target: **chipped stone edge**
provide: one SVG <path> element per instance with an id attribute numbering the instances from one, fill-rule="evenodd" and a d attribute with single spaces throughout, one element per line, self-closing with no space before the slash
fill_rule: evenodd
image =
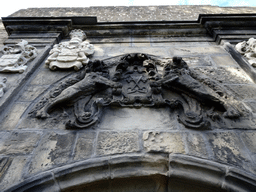
<path id="1" fill-rule="evenodd" d="M 50 186 L 53 191 L 67 190 L 73 187 L 92 183 L 96 181 L 109 181 L 113 179 L 141 177 L 146 176 L 153 176 L 160 175 L 170 179 L 175 178 L 195 182 L 206 185 L 210 187 L 216 187 L 230 191 L 256 191 L 256 177 L 241 170 L 230 166 L 199 158 L 185 155 L 179 155 L 175 154 L 168 157 L 166 154 L 156 154 L 154 155 L 141 155 L 117 156 L 102 158 L 98 158 L 82 161 L 44 172 L 32 177 L 28 178 L 24 181 L 5 190 L 5 192 L 15 192 L 27 190 L 46 189 Z"/>

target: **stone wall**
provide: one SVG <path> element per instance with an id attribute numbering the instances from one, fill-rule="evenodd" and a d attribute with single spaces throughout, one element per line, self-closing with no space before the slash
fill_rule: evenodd
<path id="1" fill-rule="evenodd" d="M 166 60 L 171 59 L 175 56 L 180 57 L 188 64 L 189 69 L 195 71 L 224 89 L 233 100 L 243 103 L 238 107 L 243 116 L 238 119 L 214 118 L 214 113 L 208 115 L 211 126 L 206 128 L 195 129 L 187 127 L 181 123 L 175 110 L 171 110 L 167 107 L 121 107 L 109 106 L 104 108 L 99 122 L 83 129 L 67 129 L 65 125 L 69 118 L 73 113 L 73 108 L 65 103 L 49 111 L 49 117 L 44 119 L 37 118 L 31 114 L 49 92 L 57 87 L 61 87 L 68 78 L 73 78 L 72 74 L 81 74 L 72 69 L 51 71 L 45 63 L 53 44 L 58 44 L 59 35 L 52 33 L 46 35 L 36 34 L 41 38 L 34 38 L 33 34 L 27 38 L 38 50 L 38 57 L 28 64 L 28 71 L 21 74 L 0 74 L 0 77 L 7 77 L 7 89 L 4 96 L 0 102 L 1 111 L 0 121 L 0 191 L 123 191 L 254 191 L 256 187 L 256 129 L 255 125 L 256 109 L 256 88 L 255 81 L 227 49 L 225 45 L 218 45 L 206 31 L 203 27 L 198 34 L 183 33 L 187 35 L 178 35 L 171 29 L 160 31 L 161 35 L 148 35 L 147 29 L 139 36 L 130 35 L 110 37 L 111 29 L 102 33 L 96 30 L 88 29 L 87 40 L 94 45 L 95 52 L 89 59 L 94 60 L 102 60 L 110 66 L 115 66 L 117 62 L 124 54 L 135 53 L 143 53 L 153 58 Z M 26 9 L 28 16 L 75 16 L 81 9 L 67 9 Z M 228 13 L 235 13 L 237 8 L 196 7 L 195 15 L 187 15 L 183 18 L 195 19 L 197 13 L 215 13 L 224 10 Z M 89 13 L 99 15 L 98 20 L 107 22 L 100 8 L 94 8 L 94 12 Z M 26 16 L 25 11 L 21 10 L 11 16 Z M 110 18 L 112 22 L 121 17 L 122 21 L 127 21 L 124 13 L 123 16 Z M 167 7 L 146 7 L 150 10 L 167 9 Z M 111 7 L 103 10 L 112 12 L 119 7 Z M 68 42 L 70 38 L 62 36 L 61 42 Z M 247 13 L 255 8 L 240 8 Z M 163 72 L 163 66 L 158 64 L 158 71 Z M 140 8 L 130 7 L 118 9 L 127 10 Z M 156 20 L 163 20 L 160 16 L 154 13 L 160 17 L 150 18 Z M 174 32 L 172 36 L 165 35 L 170 31 Z M 10 37 L 7 42 L 15 41 Z M 19 33 L 12 33 L 13 38 Z M 135 20 L 140 17 L 129 17 Z M 182 18 L 179 14 L 176 18 Z M 143 15 L 144 20 L 148 17 Z M 176 20 L 174 16 L 170 19 Z"/>

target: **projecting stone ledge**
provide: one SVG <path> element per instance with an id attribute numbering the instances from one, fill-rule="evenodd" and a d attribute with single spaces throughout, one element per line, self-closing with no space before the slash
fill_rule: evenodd
<path id="1" fill-rule="evenodd" d="M 62 17 L 85 16 L 97 16 L 98 22 L 106 22 L 129 21 L 171 21 L 180 20 L 178 21 L 187 20 L 197 20 L 200 13 L 201 14 L 234 14 L 251 13 L 255 13 L 256 7 L 229 7 L 207 6 L 187 5 L 183 6 L 179 5 L 174 5 L 170 6 L 131 6 L 127 7 L 123 6 L 96 7 L 74 8 L 34 8 L 22 9 L 9 16 L 12 17 Z"/>

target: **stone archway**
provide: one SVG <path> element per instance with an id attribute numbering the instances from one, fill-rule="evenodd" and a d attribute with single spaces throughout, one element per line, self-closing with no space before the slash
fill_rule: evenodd
<path id="1" fill-rule="evenodd" d="M 256 191 L 256 183 L 255 178 L 244 171 L 222 164 L 194 157 L 183 155 L 170 155 L 170 157 L 166 154 L 153 154 L 151 155 L 145 155 L 117 156 L 97 158 L 75 163 L 41 173 L 26 179 L 25 181 L 14 186 L 6 190 L 6 192 L 16 192 L 21 191 L 26 192 L 31 191 L 50 192 L 60 191 L 69 192 L 92 191 L 96 192 L 99 191 L 104 192 L 113 191 L 148 191 L 156 192 L 197 191 L 245 191 Z"/>

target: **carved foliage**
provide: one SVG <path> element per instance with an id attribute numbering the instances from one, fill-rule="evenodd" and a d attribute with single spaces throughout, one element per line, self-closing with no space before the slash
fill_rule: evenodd
<path id="1" fill-rule="evenodd" d="M 159 71 L 155 60 L 144 54 L 127 54 L 119 60 L 107 65 L 102 61 L 89 62 L 84 70 L 68 78 L 46 94 L 30 114 L 38 118 L 46 118 L 50 116 L 49 114 L 57 105 L 65 103 L 73 103 L 74 107 L 74 116 L 71 117 L 66 124 L 66 128 L 86 128 L 99 121 L 102 113 L 102 108 L 107 106 L 128 107 L 138 108 L 141 107 L 169 107 L 171 111 L 177 111 L 179 122 L 188 128 L 199 129 L 207 129 L 210 125 L 210 120 L 213 121 L 223 118 L 235 119 L 239 118 L 242 114 L 238 109 L 237 104 L 232 97 L 228 95 L 224 88 L 216 82 L 193 71 L 187 65 L 181 58 L 176 57 L 164 64 L 163 70 Z"/>
<path id="2" fill-rule="evenodd" d="M 5 46 L 1 49 L 1 51 L 4 55 L 0 58 L 0 72 L 16 72 L 23 73 L 26 69 L 27 68 L 26 64 L 30 61 L 34 59 L 37 55 L 37 49 L 34 47 L 30 45 L 28 45 L 28 42 L 24 40 L 21 40 L 21 42 L 17 44 L 13 47 Z"/>

